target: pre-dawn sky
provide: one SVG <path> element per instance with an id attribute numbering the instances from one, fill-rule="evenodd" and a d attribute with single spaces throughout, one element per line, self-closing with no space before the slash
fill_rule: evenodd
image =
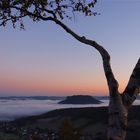
<path id="1" fill-rule="evenodd" d="M 65 95 L 80 94 L 103 95 L 108 95 L 108 90 L 103 70 L 101 58 L 99 54 L 95 49 L 80 43 L 68 34 L 59 26 L 51 22 L 46 22 L 34 23 L 30 20 L 26 20 L 25 23 L 26 30 L 21 32 L 18 28 L 13 30 L 10 25 L 5 28 L 1 27 L 0 38 L 0 96 L 7 95 Z M 97 12 L 102 14 L 95 17 L 85 17 L 81 15 L 77 15 L 72 21 L 63 21 L 77 33 L 85 36 L 96 41 L 107 49 L 111 56 L 111 62 L 114 73 L 120 85 L 120 90 L 122 92 L 140 55 L 140 0 L 99 0 L 95 8 Z"/>

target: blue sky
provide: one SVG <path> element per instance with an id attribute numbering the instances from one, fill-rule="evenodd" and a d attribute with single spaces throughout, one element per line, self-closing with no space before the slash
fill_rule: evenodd
<path id="1" fill-rule="evenodd" d="M 43 22 L 35 23 L 25 18 L 25 26 L 26 30 L 22 31 L 17 28 L 13 30 L 9 24 L 6 28 L 1 27 L 1 31 L 0 36 L 1 40 L 0 49 L 0 62 L 1 66 L 0 71 L 0 90 L 1 95 L 13 95 L 15 94 L 20 95 L 63 95 L 80 94 L 103 95 L 108 95 L 108 90 L 102 66 L 101 58 L 97 51 L 89 46 L 80 43 L 68 34 L 59 26 L 51 22 Z M 111 63 L 115 75 L 120 84 L 120 91 L 123 91 L 131 73 L 140 55 L 140 32 L 139 28 L 140 22 L 140 0 L 100 0 L 95 7 L 95 10 L 101 14 L 94 17 L 86 17 L 77 14 L 74 20 L 65 20 L 64 22 L 77 33 L 88 38 L 96 41 L 107 49 L 111 56 Z M 4 94 L 3 91 L 8 92 L 8 94 Z"/>

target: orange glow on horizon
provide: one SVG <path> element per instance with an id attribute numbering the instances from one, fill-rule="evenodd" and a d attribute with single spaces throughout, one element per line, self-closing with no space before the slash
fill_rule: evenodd
<path id="1" fill-rule="evenodd" d="M 93 80 L 93 79 L 88 77 L 84 79 L 81 78 L 73 80 L 64 78 L 65 79 L 52 79 L 47 80 L 47 78 L 40 78 L 39 76 L 35 77 L 29 77 L 31 78 L 26 77 L 22 77 L 13 75 L 8 75 L 4 74 L 6 75 L 1 76 L 0 85 L 0 90 L 17 91 L 25 92 L 24 91 L 30 92 L 32 93 L 37 92 L 44 95 L 49 95 L 47 94 L 56 95 L 65 95 L 80 94 L 99 95 L 108 95 L 108 88 L 106 82 L 106 80 L 101 80 L 101 78 L 99 78 L 94 81 Z M 123 91 L 125 86 L 128 83 L 124 80 L 123 79 L 120 83 L 119 89 L 121 93 Z"/>
<path id="2" fill-rule="evenodd" d="M 29 79 L 27 80 L 11 79 L 8 77 L 9 78 L 5 78 L 0 81 L 0 89 L 5 89 L 11 91 L 27 91 L 32 92 L 36 91 L 42 93 L 46 93 L 47 96 L 47 93 L 53 93 L 57 95 L 62 94 L 60 95 L 75 94 L 82 94 L 99 95 L 105 95 L 107 92 L 108 94 L 107 87 L 101 85 L 94 87 L 91 82 L 91 84 L 80 83 L 74 82 L 76 83 L 67 83 L 62 82 L 58 83 L 59 82 L 54 83 L 50 83 L 46 81 L 40 80 L 33 80 Z"/>

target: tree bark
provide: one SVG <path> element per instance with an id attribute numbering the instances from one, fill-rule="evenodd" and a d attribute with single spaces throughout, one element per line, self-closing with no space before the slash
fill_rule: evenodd
<path id="1" fill-rule="evenodd" d="M 109 110 L 109 115 L 107 137 L 108 140 L 125 140 L 126 133 L 127 123 L 128 109 L 124 106 L 121 94 L 118 94 L 118 95 L 114 97 L 110 97 Z"/>

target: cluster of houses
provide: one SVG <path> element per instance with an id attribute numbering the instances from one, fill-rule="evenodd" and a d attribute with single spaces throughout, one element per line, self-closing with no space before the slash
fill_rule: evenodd
<path id="1" fill-rule="evenodd" d="M 27 127 L 21 127 L 8 123 L 0 123 L 0 131 L 8 134 L 12 134 L 20 137 L 20 140 L 57 140 L 59 139 L 58 134 L 52 131 L 48 130 L 46 130 L 48 131 L 37 128 L 32 129 Z"/>
<path id="2" fill-rule="evenodd" d="M 60 140 L 59 135 L 59 134 L 50 130 L 43 130 L 39 128 L 35 128 L 21 127 L 17 126 L 13 124 L 9 123 L 5 122 L 7 123 L 2 122 L 1 124 L 0 122 L 0 132 L 2 132 L 8 134 L 12 134 L 19 137 L 18 139 L 14 138 L 9 139 L 12 140 Z M 93 140 L 92 137 L 88 136 L 81 136 L 79 140 Z"/>

